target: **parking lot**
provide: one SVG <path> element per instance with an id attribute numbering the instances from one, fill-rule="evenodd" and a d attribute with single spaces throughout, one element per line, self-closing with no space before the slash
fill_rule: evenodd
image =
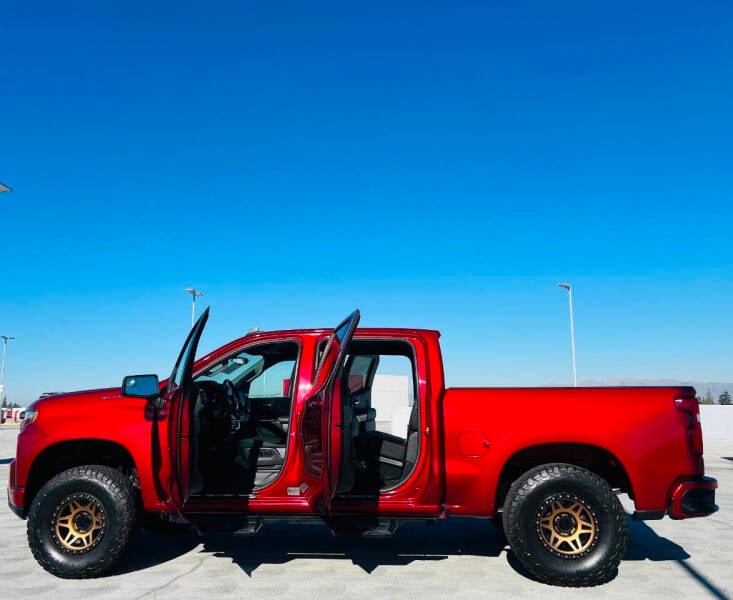
<path id="1" fill-rule="evenodd" d="M 131 553 L 114 573 L 101 579 L 78 581 L 59 580 L 42 570 L 33 559 L 26 541 L 25 524 L 5 506 L 8 466 L 14 455 L 17 427 L 1 427 L 0 432 L 0 490 L 4 505 L 0 512 L 0 535 L 3 559 L 0 563 L 0 597 L 12 599 L 34 597 L 77 600 L 81 597 L 146 599 L 191 597 L 203 600 L 246 597 L 277 598 L 422 598 L 565 598 L 591 595 L 598 598 L 729 598 L 733 592 L 733 440 L 705 440 L 706 472 L 719 480 L 718 501 L 721 511 L 709 518 L 677 521 L 630 522 L 629 547 L 616 578 L 608 584 L 589 590 L 556 588 L 533 581 L 519 565 L 500 534 L 486 521 L 452 519 L 433 525 L 405 525 L 390 539 L 334 539 L 324 525 L 265 525 L 257 536 L 200 538 L 193 532 L 177 537 L 158 537 L 142 532 Z"/>

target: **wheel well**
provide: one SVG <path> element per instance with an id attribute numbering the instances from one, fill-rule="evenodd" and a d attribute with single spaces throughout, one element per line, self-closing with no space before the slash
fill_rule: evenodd
<path id="1" fill-rule="evenodd" d="M 34 461 L 31 467 L 25 493 L 25 511 L 27 512 L 36 494 L 47 481 L 59 473 L 73 467 L 91 464 L 97 464 L 109 466 L 128 474 L 132 478 L 136 478 L 135 462 L 129 452 L 120 444 L 104 440 L 88 439 L 84 439 L 57 443 L 44 449 Z"/>
<path id="2" fill-rule="evenodd" d="M 514 481 L 524 473 L 539 465 L 553 463 L 567 463 L 587 469 L 602 478 L 613 488 L 630 494 L 634 498 L 629 478 L 621 462 L 610 452 L 602 448 L 587 444 L 563 443 L 554 443 L 529 447 L 517 452 L 505 463 L 498 482 L 495 506 L 497 512 L 502 508 L 508 491 Z"/>

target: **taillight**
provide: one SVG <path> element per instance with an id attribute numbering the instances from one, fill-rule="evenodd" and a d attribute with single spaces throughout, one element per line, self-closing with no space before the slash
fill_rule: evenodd
<path id="1" fill-rule="evenodd" d="M 703 455 L 703 447 L 702 432 L 700 422 L 700 418 L 699 407 L 697 399 L 693 397 L 675 398 L 675 405 L 677 409 L 687 414 L 689 418 L 687 429 L 687 439 L 690 452 L 694 455 Z"/>

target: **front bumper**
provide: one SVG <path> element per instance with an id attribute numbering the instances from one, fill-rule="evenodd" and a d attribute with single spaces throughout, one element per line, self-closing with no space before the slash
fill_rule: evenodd
<path id="1" fill-rule="evenodd" d="M 707 516 L 717 511 L 719 507 L 715 504 L 715 491 L 718 487 L 717 479 L 704 476 L 690 480 L 684 480 L 677 483 L 672 492 L 669 502 L 668 515 L 673 519 L 682 519 Z"/>
<path id="2" fill-rule="evenodd" d="M 14 459 L 10 464 L 9 476 L 7 490 L 8 500 L 8 504 L 11 510 L 20 518 L 25 518 L 24 501 L 24 496 L 25 488 L 15 486 L 15 478 L 16 462 Z"/>

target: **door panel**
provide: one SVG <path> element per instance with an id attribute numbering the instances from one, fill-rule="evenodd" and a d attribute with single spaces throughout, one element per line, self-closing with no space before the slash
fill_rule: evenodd
<path id="1" fill-rule="evenodd" d="M 321 495 L 326 511 L 330 511 L 334 494 L 336 490 L 341 464 L 341 449 L 343 430 L 340 395 L 341 391 L 338 378 L 350 341 L 359 321 L 360 313 L 356 310 L 337 326 L 328 338 L 325 349 L 316 368 L 314 378 L 314 393 L 306 402 L 301 425 L 301 432 L 306 460 L 306 473 L 321 479 Z"/>
<path id="2" fill-rule="evenodd" d="M 278 420 L 282 418 L 290 418 L 291 399 L 288 397 L 268 397 L 266 398 L 250 398 L 251 409 L 254 417 L 260 420 Z"/>
<path id="3" fill-rule="evenodd" d="M 199 340 L 209 314 L 209 308 L 206 308 L 191 330 L 175 364 L 163 395 L 163 405 L 159 412 L 168 414 L 167 434 L 170 468 L 167 486 L 170 501 L 180 513 L 189 493 L 191 428 L 190 417 L 195 390 L 192 379 L 192 369 Z M 161 448 L 161 452 L 166 452 L 166 448 Z"/>
<path id="4" fill-rule="evenodd" d="M 305 460 L 304 471 L 310 476 L 320 479 L 323 474 L 324 431 L 322 422 L 323 418 L 323 409 L 324 405 L 322 393 L 311 397 L 305 403 L 303 413 L 301 419 L 301 436 Z"/>
<path id="5" fill-rule="evenodd" d="M 385 486 L 379 489 L 378 498 L 369 495 L 373 485 L 368 476 L 365 480 L 358 471 L 356 491 L 365 493 L 341 494 L 335 498 L 332 514 L 377 513 L 381 515 L 415 515 L 436 516 L 441 513 L 444 494 L 444 468 L 441 445 L 443 420 L 440 410 L 440 398 L 443 390 L 442 367 L 437 335 L 416 333 L 404 335 L 394 338 L 381 332 L 374 334 L 360 329 L 348 352 L 361 360 L 346 361 L 359 375 L 372 371 L 372 357 L 379 356 L 379 367 L 376 374 L 368 376 L 371 382 L 367 390 L 360 390 L 361 377 L 351 378 L 352 404 L 355 412 L 364 418 L 363 430 L 359 422 L 359 433 L 379 430 L 371 419 L 379 419 L 380 407 L 404 406 L 402 402 L 384 395 L 384 389 L 371 389 L 374 381 L 382 375 L 407 375 L 409 389 L 413 388 L 412 408 L 417 407 L 417 415 L 399 412 L 400 419 L 387 418 L 389 427 L 381 427 L 386 433 L 377 432 L 374 436 L 362 436 L 356 447 L 357 460 L 365 460 L 368 475 L 374 465 L 368 460 L 377 457 L 393 458 L 392 453 L 373 448 L 369 442 L 386 442 L 394 438 L 390 433 L 394 422 L 398 424 L 394 431 L 400 435 L 394 439 L 403 450 L 397 458 L 404 466 L 407 456 L 415 465 L 401 482 L 392 487 Z M 407 446 L 420 451 L 408 454 Z M 412 364 L 403 366 L 406 358 Z M 404 397 L 405 391 L 401 389 L 400 398 Z M 413 417 L 417 417 L 420 422 L 413 422 Z M 399 363 L 392 357 L 401 357 Z"/>

